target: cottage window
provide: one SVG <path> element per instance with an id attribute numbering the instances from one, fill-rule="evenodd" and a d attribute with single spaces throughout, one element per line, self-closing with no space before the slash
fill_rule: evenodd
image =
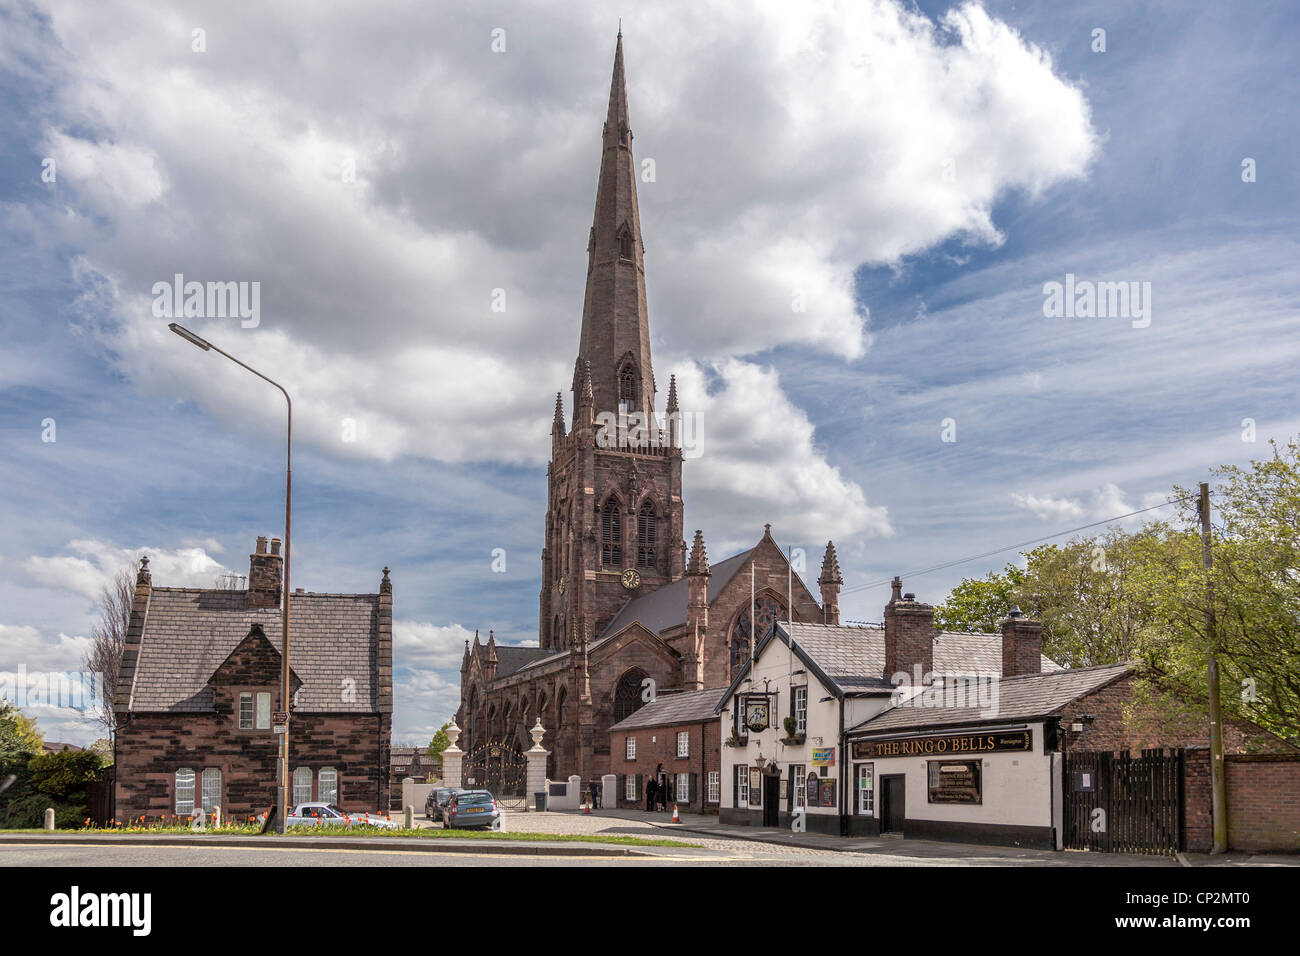
<path id="1" fill-rule="evenodd" d="M 794 713 L 796 724 L 796 735 L 806 735 L 808 690 L 807 686 L 795 687 L 793 691 Z"/>
<path id="2" fill-rule="evenodd" d="M 707 777 L 707 802 L 715 804 L 720 802 L 720 771 L 709 771 Z"/>
<path id="3" fill-rule="evenodd" d="M 676 736 L 676 757 L 681 758 L 689 757 L 689 733 L 686 731 L 679 731 Z"/>
<path id="4" fill-rule="evenodd" d="M 858 813 L 868 815 L 874 815 L 874 764 L 858 764 L 857 773 Z"/>
<path id="5" fill-rule="evenodd" d="M 175 773 L 175 812 L 178 816 L 183 815 L 191 815 L 194 811 L 195 783 L 195 772 L 188 768 L 180 768 Z"/>
<path id="6" fill-rule="evenodd" d="M 295 805 L 311 801 L 312 795 L 312 773 L 310 769 L 305 767 L 299 767 L 294 770 L 292 779 L 293 785 L 293 801 Z"/>
<path id="7" fill-rule="evenodd" d="M 676 800 L 680 803 L 689 803 L 690 799 L 690 775 L 686 773 L 678 773 L 676 776 Z"/>
<path id="8" fill-rule="evenodd" d="M 625 743 L 625 754 L 627 760 L 636 760 L 636 738 L 632 736 L 627 736 Z"/>
<path id="9" fill-rule="evenodd" d="M 637 792 L 636 775 L 628 774 L 625 778 L 625 799 L 633 802 L 637 802 Z"/>
<path id="10" fill-rule="evenodd" d="M 201 781 L 202 788 L 201 795 L 201 804 L 204 810 L 210 813 L 216 809 L 221 803 L 221 771 L 216 768 L 205 768 L 202 774 Z"/>
<path id="11" fill-rule="evenodd" d="M 266 730 L 271 728 L 271 692 L 243 692 L 239 694 L 238 728 L 242 730 Z"/>
<path id="12" fill-rule="evenodd" d="M 319 801 L 330 804 L 338 804 L 338 774 L 336 769 L 327 767 L 319 770 L 318 783 Z"/>

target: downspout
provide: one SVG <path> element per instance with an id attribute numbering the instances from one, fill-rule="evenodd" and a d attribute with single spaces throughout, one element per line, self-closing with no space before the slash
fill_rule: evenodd
<path id="1" fill-rule="evenodd" d="M 846 696 L 840 696 L 839 701 L 839 746 L 841 791 L 840 808 L 840 836 L 847 836 L 847 806 L 845 802 L 847 798 L 847 777 L 849 770 L 845 745 L 844 711 Z"/>

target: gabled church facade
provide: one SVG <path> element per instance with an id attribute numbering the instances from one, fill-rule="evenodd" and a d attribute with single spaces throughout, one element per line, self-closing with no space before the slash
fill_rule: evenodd
<path id="1" fill-rule="evenodd" d="M 547 774 L 553 778 L 577 774 L 586 781 L 612 771 L 608 729 L 655 695 L 727 685 L 747 660 L 750 648 L 780 620 L 838 624 L 838 594 L 842 582 L 833 546 L 828 543 L 819 583 L 820 602 L 791 568 L 767 525 L 755 546 L 710 566 L 702 533 L 696 530 L 689 553 L 685 539 L 680 412 L 674 379 L 669 378 L 662 429 L 656 418 L 658 389 L 651 358 L 644 255 L 620 33 L 617 41 L 593 221 L 589 236 L 586 288 L 572 387 L 574 409 L 566 426 L 562 394 L 556 395 L 542 565 L 537 647 L 498 646 L 493 635 L 466 645 L 461 672 L 461 700 L 456 720 L 464 735 L 462 746 L 470 755 L 488 743 L 501 743 L 523 752 L 530 744 L 527 731 L 539 718 L 547 732 L 542 744 L 551 752 Z"/>

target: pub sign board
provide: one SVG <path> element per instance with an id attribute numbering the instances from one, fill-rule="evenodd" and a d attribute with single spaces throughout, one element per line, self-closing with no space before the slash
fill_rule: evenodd
<path id="1" fill-rule="evenodd" d="M 817 767 L 828 766 L 834 766 L 835 762 L 835 747 L 827 748 L 813 748 L 811 752 L 811 765 Z"/>
<path id="2" fill-rule="evenodd" d="M 852 755 L 854 759 L 870 759 L 883 757 L 952 755 L 957 754 L 1003 752 L 1023 752 L 1032 750 L 1032 732 L 1026 729 L 1010 732 L 966 733 L 949 735 L 902 738 L 887 740 L 861 740 L 852 742 Z"/>

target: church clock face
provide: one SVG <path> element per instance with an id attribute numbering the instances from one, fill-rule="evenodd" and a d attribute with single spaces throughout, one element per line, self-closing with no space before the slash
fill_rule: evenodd
<path id="1" fill-rule="evenodd" d="M 631 590 L 637 589 L 641 583 L 641 575 L 634 569 L 625 569 L 621 576 L 621 582 L 624 588 Z"/>

